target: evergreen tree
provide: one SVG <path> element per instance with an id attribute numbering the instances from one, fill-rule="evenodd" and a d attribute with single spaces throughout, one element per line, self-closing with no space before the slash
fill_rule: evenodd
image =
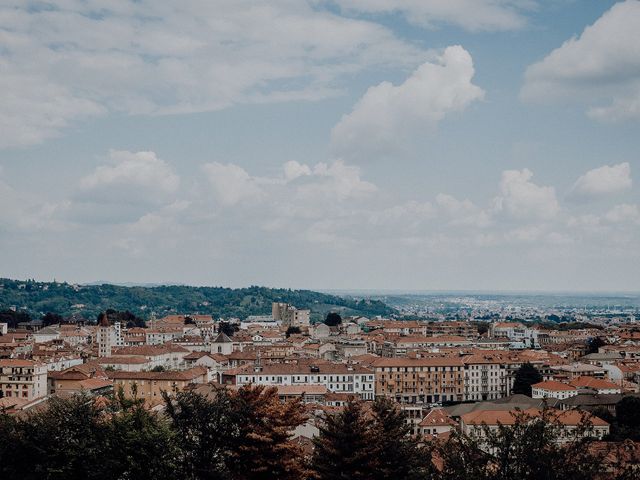
<path id="1" fill-rule="evenodd" d="M 521 394 L 531 396 L 532 392 L 531 386 L 542 381 L 543 377 L 540 373 L 531 363 L 527 362 L 520 367 L 516 373 L 512 391 L 513 394 Z"/>
<path id="2" fill-rule="evenodd" d="M 395 401 L 382 397 L 375 400 L 372 406 L 373 422 L 371 429 L 372 444 L 375 448 L 374 457 L 377 465 L 371 472 L 370 478 L 376 480 L 390 480 L 399 478 L 406 479 L 419 479 L 426 480 L 433 477 L 433 465 L 431 461 L 431 452 L 423 447 L 419 447 L 417 441 L 410 436 L 410 428 L 403 413 Z"/>
<path id="3" fill-rule="evenodd" d="M 312 469 L 317 480 L 369 480 L 376 467 L 376 450 L 371 433 L 372 423 L 371 416 L 365 414 L 361 402 L 351 399 L 340 412 L 327 415 L 323 424 L 319 426 L 320 434 L 314 440 L 315 449 L 312 460 Z"/>

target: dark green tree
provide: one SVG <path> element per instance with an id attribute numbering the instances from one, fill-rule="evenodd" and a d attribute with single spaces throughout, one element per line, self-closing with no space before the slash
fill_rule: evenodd
<path id="1" fill-rule="evenodd" d="M 375 467 L 370 472 L 370 478 L 374 480 L 415 479 L 427 480 L 434 477 L 435 473 L 430 450 L 424 446 L 419 446 L 416 440 L 410 436 L 410 428 L 403 413 L 396 402 L 385 397 L 378 397 L 371 406 L 373 420 L 370 433 L 371 440 L 374 450 L 372 460 L 375 460 Z"/>
<path id="2" fill-rule="evenodd" d="M 598 337 L 594 337 L 589 340 L 587 344 L 587 354 L 596 353 L 598 352 L 600 348 L 606 345 L 606 343 L 602 338 Z"/>
<path id="3" fill-rule="evenodd" d="M 328 313 L 324 321 L 325 324 L 329 326 L 336 326 L 342 323 L 342 319 L 340 315 L 338 313 L 334 312 L 329 312 L 331 313 Z"/>
<path id="4" fill-rule="evenodd" d="M 42 318 L 43 326 L 47 326 L 51 325 L 60 324 L 64 323 L 64 318 L 60 315 L 55 313 L 47 312 Z"/>
<path id="5" fill-rule="evenodd" d="M 544 379 L 540 373 L 531 363 L 527 362 L 522 365 L 521 366 L 516 373 L 512 391 L 513 394 L 521 394 L 531 396 L 532 392 L 531 385 L 541 382 Z"/>
<path id="6" fill-rule="evenodd" d="M 287 328 L 286 335 L 287 338 L 292 335 L 295 334 L 300 334 L 301 332 L 301 331 L 300 327 L 296 326 L 291 326 Z"/>
<path id="7" fill-rule="evenodd" d="M 352 399 L 346 405 L 343 410 L 337 413 L 327 415 L 323 423 L 319 426 L 320 434 L 313 440 L 315 447 L 311 465 L 315 478 L 319 480 L 368 480 L 374 471 L 376 459 L 375 455 L 376 447 L 372 441 L 371 430 L 373 422 L 370 415 L 366 414 L 361 402 Z"/>

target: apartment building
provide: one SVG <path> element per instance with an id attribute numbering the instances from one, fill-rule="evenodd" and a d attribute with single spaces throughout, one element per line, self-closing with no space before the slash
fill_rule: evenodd
<path id="1" fill-rule="evenodd" d="M 359 365 L 326 363 L 321 362 L 313 363 L 302 361 L 287 363 L 277 363 L 261 365 L 246 365 L 234 371 L 226 371 L 222 377 L 234 376 L 236 385 L 240 386 L 249 384 L 266 385 L 322 385 L 332 392 L 353 394 L 365 400 L 373 400 L 375 396 L 374 372 L 370 369 Z"/>
<path id="2" fill-rule="evenodd" d="M 465 368 L 462 359 L 458 357 L 437 357 L 433 358 L 380 358 L 372 363 L 375 374 L 375 391 L 377 396 L 387 396 L 395 398 L 399 403 L 413 403 L 428 404 L 449 401 L 462 401 L 464 397 L 464 382 Z"/>
<path id="3" fill-rule="evenodd" d="M 293 306 L 285 303 L 275 302 L 272 305 L 272 316 L 275 322 L 280 321 L 284 327 L 290 327 L 294 326 L 301 327 L 309 327 L 310 315 L 310 310 L 300 309 L 300 310 Z"/>
<path id="4" fill-rule="evenodd" d="M 465 366 L 464 379 L 464 400 L 484 401 L 497 399 L 507 396 L 510 390 L 509 373 L 503 360 L 497 356 L 476 354 L 463 357 L 463 362 Z"/>
<path id="5" fill-rule="evenodd" d="M 0 359 L 0 390 L 5 398 L 18 398 L 30 401 L 47 395 L 47 369 L 46 365 L 29 360 L 17 359 Z"/>

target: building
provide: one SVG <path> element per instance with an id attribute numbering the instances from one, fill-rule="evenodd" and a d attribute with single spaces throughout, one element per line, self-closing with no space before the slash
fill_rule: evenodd
<path id="1" fill-rule="evenodd" d="M 120 347 L 124 345 L 120 322 L 116 322 L 111 326 L 107 314 L 102 314 L 99 321 L 97 331 L 98 355 L 100 357 L 110 357 L 113 349 Z"/>
<path id="2" fill-rule="evenodd" d="M 274 363 L 246 365 L 234 371 L 224 372 L 223 377 L 234 376 L 236 385 L 240 386 L 249 384 L 278 386 L 283 385 L 323 385 L 329 392 L 344 393 L 355 395 L 365 400 L 373 400 L 375 396 L 374 391 L 374 374 L 371 369 L 358 365 L 321 362 L 314 363 L 300 360 L 296 362 L 284 363 Z"/>
<path id="3" fill-rule="evenodd" d="M 572 380 L 569 384 L 575 388 L 582 391 L 593 391 L 593 393 L 602 394 L 621 394 L 622 390 L 620 386 L 607 380 L 586 376 L 582 376 Z"/>
<path id="4" fill-rule="evenodd" d="M 16 359 L 0 359 L 0 390 L 5 398 L 18 398 L 30 401 L 47 395 L 47 370 L 46 365 L 30 360 Z"/>
<path id="5" fill-rule="evenodd" d="M 516 424 L 519 415 L 524 415 L 530 422 L 542 417 L 542 411 L 533 407 L 523 411 L 515 410 L 510 411 L 500 410 L 479 410 L 470 412 L 460 417 L 460 428 L 463 433 L 481 438 L 484 436 L 484 429 L 488 428 L 491 432 L 497 430 L 501 425 L 508 426 Z M 592 425 L 591 429 L 582 430 L 583 422 L 583 414 L 575 410 L 552 410 L 549 419 L 557 423 L 563 430 L 556 440 L 559 443 L 564 443 L 587 436 L 601 439 L 609 433 L 609 424 L 598 417 L 590 415 L 589 419 Z"/>
<path id="6" fill-rule="evenodd" d="M 445 410 L 441 408 L 434 408 L 429 410 L 425 417 L 420 422 L 418 425 L 419 429 L 419 433 L 423 435 L 440 436 L 449 432 L 458 425 L 457 423 L 449 417 Z"/>
<path id="7" fill-rule="evenodd" d="M 110 371 L 106 372 L 107 376 L 113 381 L 113 387 L 116 392 L 121 388 L 126 398 L 139 398 L 152 405 L 162 403 L 162 392 L 166 392 L 171 396 L 181 391 L 194 384 L 202 384 L 207 383 L 207 369 L 202 367 L 195 367 L 190 369 L 181 371 L 147 372 L 136 372 Z"/>
<path id="8" fill-rule="evenodd" d="M 464 381 L 464 399 L 467 400 L 481 401 L 492 400 L 505 397 L 509 394 L 509 372 L 505 365 L 505 361 L 489 354 L 485 355 L 481 354 L 474 354 L 462 358 L 465 366 Z"/>
<path id="9" fill-rule="evenodd" d="M 578 390 L 576 387 L 560 382 L 551 380 L 540 382 L 532 385 L 532 398 L 554 398 L 559 400 L 563 400 L 569 398 L 578 394 Z"/>
<path id="10" fill-rule="evenodd" d="M 373 362 L 376 384 L 375 391 L 377 396 L 386 396 L 395 398 L 399 403 L 414 403 L 427 404 L 451 401 L 462 401 L 464 397 L 464 383 L 465 367 L 460 357 L 436 357 L 434 358 L 381 358 Z"/>
<path id="11" fill-rule="evenodd" d="M 272 305 L 272 316 L 274 321 L 279 322 L 285 327 L 309 327 L 310 314 L 310 310 L 299 310 L 295 307 L 286 303 L 274 302 Z"/>

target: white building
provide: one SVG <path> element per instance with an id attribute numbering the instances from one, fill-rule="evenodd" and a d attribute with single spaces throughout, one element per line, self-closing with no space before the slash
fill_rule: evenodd
<path id="1" fill-rule="evenodd" d="M 375 395 L 374 386 L 374 374 L 372 370 L 359 365 L 337 364 L 312 364 L 306 363 L 299 363 L 266 364 L 262 366 L 247 365 L 239 369 L 236 373 L 236 384 L 240 386 L 249 384 L 266 385 L 324 385 L 330 392 L 346 393 L 353 394 L 365 400 L 373 400 Z"/>
<path id="2" fill-rule="evenodd" d="M 507 396 L 509 391 L 508 370 L 500 361 L 494 358 L 488 358 L 482 355 L 472 355 L 463 359 L 465 365 L 464 380 L 464 400 L 484 401 L 498 399 Z"/>
<path id="3" fill-rule="evenodd" d="M 553 398 L 562 400 L 577 395 L 579 390 L 576 387 L 560 382 L 553 380 L 548 380 L 532 385 L 532 398 Z"/>

